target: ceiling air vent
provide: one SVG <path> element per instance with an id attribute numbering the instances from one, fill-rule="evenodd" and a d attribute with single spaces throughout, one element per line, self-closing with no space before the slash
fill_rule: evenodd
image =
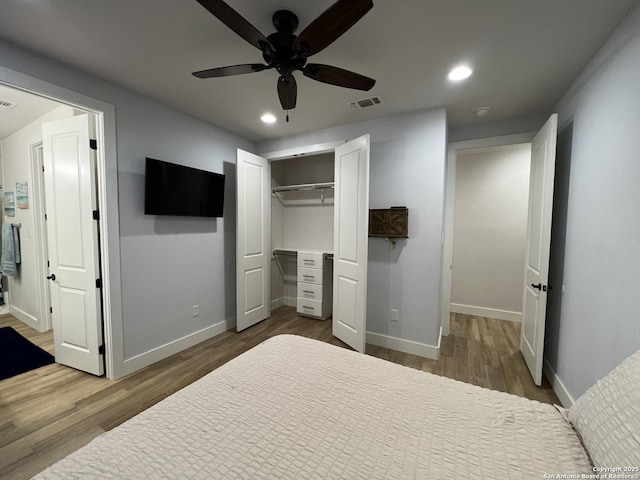
<path id="1" fill-rule="evenodd" d="M 0 107 L 1 109 L 10 110 L 18 106 L 18 104 L 3 100 L 0 99 Z"/>
<path id="2" fill-rule="evenodd" d="M 362 99 L 354 101 L 349 102 L 349 106 L 353 109 L 361 109 L 371 107 L 382 104 L 383 100 L 381 96 L 373 96 L 371 97 Z"/>

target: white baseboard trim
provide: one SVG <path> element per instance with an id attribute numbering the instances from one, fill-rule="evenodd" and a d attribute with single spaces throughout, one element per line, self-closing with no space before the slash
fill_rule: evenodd
<path id="1" fill-rule="evenodd" d="M 39 332 L 43 332 L 41 322 L 35 317 L 29 314 L 23 310 L 13 305 L 9 305 L 8 313 L 16 318 L 20 320 Z"/>
<path id="2" fill-rule="evenodd" d="M 450 319 L 447 323 L 440 326 L 441 336 L 448 336 L 450 333 Z"/>
<path id="3" fill-rule="evenodd" d="M 118 378 L 123 377 L 152 364 L 220 334 L 237 326 L 235 317 L 234 317 L 215 324 L 171 342 L 130 358 L 126 359 L 123 363 L 123 367 Z"/>
<path id="4" fill-rule="evenodd" d="M 298 306 L 297 305 L 297 299 L 294 297 L 284 297 L 284 296 L 277 299 L 271 301 L 271 308 L 274 309 L 279 307 L 283 305 L 294 307 Z"/>
<path id="5" fill-rule="evenodd" d="M 403 352 L 436 360 L 439 358 L 440 344 L 440 339 L 437 346 L 430 345 L 380 334 L 372 332 L 367 332 L 366 337 L 366 343 Z"/>
<path id="6" fill-rule="evenodd" d="M 569 392 L 561 380 L 553 369 L 545 357 L 544 359 L 543 366 L 543 370 L 544 374 L 548 380 L 551 384 L 553 389 L 561 403 L 564 408 L 569 408 L 574 404 L 575 400 Z"/>
<path id="7" fill-rule="evenodd" d="M 497 319 L 517 322 L 521 322 L 522 316 L 522 312 L 511 311 L 466 305 L 463 304 L 451 303 L 451 312 Z"/>

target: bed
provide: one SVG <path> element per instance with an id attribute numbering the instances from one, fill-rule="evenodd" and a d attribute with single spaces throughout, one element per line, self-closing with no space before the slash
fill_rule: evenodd
<path id="1" fill-rule="evenodd" d="M 594 475 L 594 468 L 616 467 L 633 469 L 640 466 L 640 436 L 637 426 L 614 427 L 613 438 L 607 436 L 604 427 L 618 414 L 623 425 L 640 419 L 640 355 L 634 355 L 584 395 L 599 387 L 591 406 L 582 396 L 569 411 L 550 405 L 448 379 L 302 337 L 283 334 L 266 341 L 86 445 L 37 475 L 37 479 L 137 478 L 234 479 L 465 479 L 477 478 L 506 479 L 542 479 L 561 474 Z M 618 393 L 613 386 L 622 377 L 623 388 Z M 598 417 L 593 421 L 585 419 L 585 415 Z M 581 437 L 576 431 L 576 425 L 582 428 Z"/>

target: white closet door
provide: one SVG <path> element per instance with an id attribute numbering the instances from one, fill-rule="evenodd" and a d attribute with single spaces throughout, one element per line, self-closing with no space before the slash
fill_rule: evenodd
<path id="1" fill-rule="evenodd" d="M 553 114 L 532 141 L 528 223 L 528 232 L 524 282 L 520 349 L 536 385 L 541 385 L 542 381 L 544 338 L 546 315 L 551 232 L 557 132 L 557 114 Z"/>
<path id="2" fill-rule="evenodd" d="M 333 295 L 333 335 L 340 339 L 359 352 L 364 352 L 366 341 L 366 301 L 367 279 L 368 242 L 369 187 L 370 135 L 365 135 L 336 148 L 335 153 L 334 252 Z"/>
<path id="3" fill-rule="evenodd" d="M 98 236 L 98 226 L 92 215 L 97 203 L 96 193 L 95 153 L 90 147 L 91 119 L 87 114 L 42 124 L 46 207 L 47 213 L 47 236 L 49 259 L 51 314 L 56 362 L 96 375 L 102 375 L 104 371 L 104 356 L 100 351 L 103 341 L 100 292 L 95 281 L 100 278 Z"/>
<path id="4" fill-rule="evenodd" d="M 237 330 L 241 331 L 269 317 L 270 313 L 270 294 L 271 230 L 270 191 L 271 179 L 270 164 L 266 159 L 238 149 L 237 156 L 237 171 L 236 262 L 236 300 Z"/>

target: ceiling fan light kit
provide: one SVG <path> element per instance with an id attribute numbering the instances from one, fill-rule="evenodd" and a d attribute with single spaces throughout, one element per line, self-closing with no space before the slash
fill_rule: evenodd
<path id="1" fill-rule="evenodd" d="M 253 63 L 214 68 L 192 73 L 198 78 L 212 78 L 253 73 L 275 68 L 278 73 L 277 90 L 281 105 L 284 110 L 295 109 L 297 102 L 297 84 L 293 73 L 300 70 L 304 76 L 320 82 L 347 88 L 368 91 L 376 84 L 374 79 L 337 67 L 322 64 L 306 63 L 309 57 L 323 50 L 336 40 L 362 18 L 373 6 L 372 0 L 339 0 L 307 26 L 297 37 L 294 33 L 299 23 L 296 15 L 286 10 L 280 10 L 274 13 L 272 19 L 276 31 L 266 37 L 222 0 L 196 0 L 205 8 L 234 32 L 261 51 L 265 64 Z"/>

